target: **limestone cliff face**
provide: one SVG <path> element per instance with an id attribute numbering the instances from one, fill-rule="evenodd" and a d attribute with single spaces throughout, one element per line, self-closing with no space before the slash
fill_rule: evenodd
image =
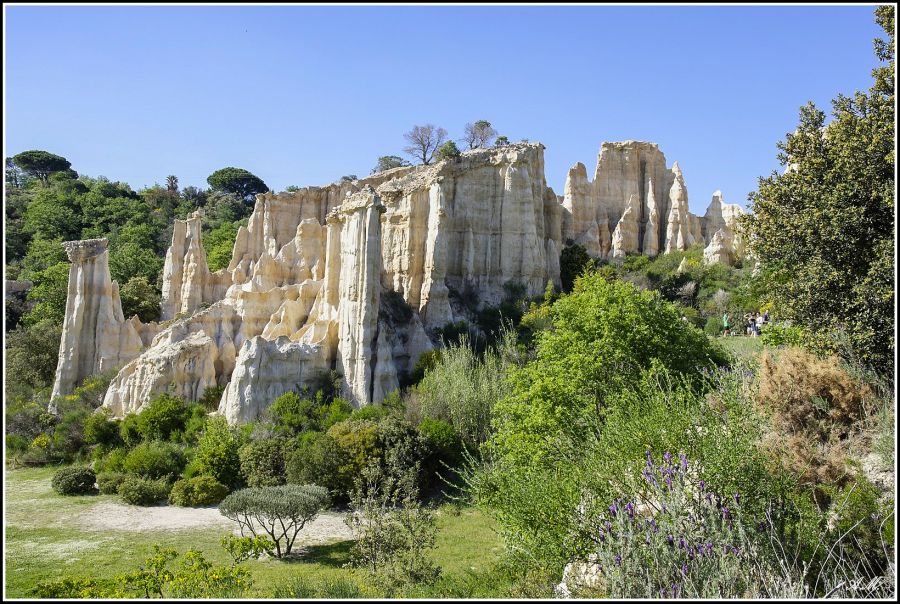
<path id="1" fill-rule="evenodd" d="M 738 230 L 738 223 L 740 216 L 746 212 L 737 204 L 726 204 L 720 191 L 716 191 L 704 216 L 703 225 L 703 235 L 708 244 L 704 251 L 705 262 L 710 263 L 720 262 L 731 266 L 737 258 L 743 257 L 745 253 L 744 244 Z"/>
<path id="2" fill-rule="evenodd" d="M 583 245 L 590 255 L 602 259 L 621 260 L 629 253 L 639 253 L 650 256 L 687 248 L 696 242 L 711 243 L 714 235 L 724 224 L 722 209 L 712 208 L 702 218 L 688 212 L 688 193 L 684 178 L 677 161 L 668 169 L 665 157 L 656 144 L 639 141 L 602 143 L 593 182 L 588 182 L 585 166 L 579 162 L 570 170 L 566 182 L 562 221 L 564 240 Z M 717 242 L 727 256 L 740 255 L 740 251 L 732 248 L 732 240 L 723 235 Z M 735 210 L 729 209 L 730 215 L 742 211 L 738 205 Z"/>
<path id="3" fill-rule="evenodd" d="M 111 280 L 108 263 L 107 239 L 93 239 L 63 243 L 71 264 L 68 283 L 67 302 L 57 368 L 51 398 L 69 394 L 85 377 L 119 367 L 139 355 L 147 340 L 159 329 L 156 323 L 145 325 L 136 317 L 126 320 L 123 315 L 117 283 Z"/>
<path id="4" fill-rule="evenodd" d="M 202 243 L 200 212 L 175 223 L 163 275 L 163 326 L 122 320 L 116 285 L 109 280 L 104 243 L 72 242 L 69 307 L 57 378 L 58 392 L 68 391 L 77 380 L 108 367 L 122 366 L 103 402 L 117 416 L 142 410 L 153 396 L 167 388 L 192 401 L 214 386 L 225 387 L 218 409 L 231 423 L 257 420 L 277 395 L 317 383 L 333 370 L 342 375 L 344 396 L 357 406 L 383 401 L 436 343 L 435 330 L 450 321 L 471 320 L 467 307 L 497 304 L 511 282 L 521 285 L 529 296 L 541 294 L 549 280 L 559 286 L 559 255 L 565 244 L 579 242 L 595 257 L 618 259 L 633 251 L 650 255 L 715 240 L 717 260 L 733 260 L 735 210 L 715 199 L 703 219 L 687 212 L 687 187 L 676 163 L 670 170 L 657 145 L 630 141 L 602 145 L 593 182 L 582 163 L 570 169 L 563 196 L 558 196 L 545 184 L 543 145 L 523 143 L 464 152 L 460 157 L 431 165 L 396 168 L 361 179 L 284 193 L 259 195 L 247 226 L 238 231 L 229 267 L 210 273 Z"/>

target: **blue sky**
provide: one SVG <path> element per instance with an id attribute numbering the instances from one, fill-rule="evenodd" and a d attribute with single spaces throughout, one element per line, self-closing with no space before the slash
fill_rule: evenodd
<path id="1" fill-rule="evenodd" d="M 402 154 L 403 135 L 413 124 L 435 123 L 459 139 L 465 123 L 486 118 L 513 141 L 523 138 L 544 143 L 547 182 L 561 195 L 567 168 L 581 160 L 592 176 L 601 141 L 634 139 L 658 142 L 670 165 L 676 159 L 684 171 L 692 212 L 703 213 L 714 190 L 721 189 L 727 202 L 744 204 L 758 177 L 778 168 L 776 142 L 796 126 L 799 107 L 810 99 L 827 110 L 834 95 L 869 88 L 875 60 L 871 40 L 882 33 L 873 20 L 874 6 L 650 6 L 386 7 L 234 6 L 198 6 L 5 6 L 5 155 L 36 148 L 66 156 L 80 173 L 128 182 L 135 190 L 177 174 L 182 185 L 203 186 L 211 171 L 231 165 L 251 170 L 277 191 L 289 185 L 322 185 L 348 174 L 367 175 L 379 155 Z"/>

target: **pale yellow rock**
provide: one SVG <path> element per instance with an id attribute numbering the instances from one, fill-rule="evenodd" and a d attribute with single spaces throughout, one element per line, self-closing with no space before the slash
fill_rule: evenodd
<path id="1" fill-rule="evenodd" d="M 114 319 L 123 340 L 117 361 L 124 365 L 107 394 L 105 404 L 118 415 L 138 410 L 166 387 L 193 401 L 212 385 L 226 386 L 218 409 L 232 424 L 256 420 L 279 393 L 312 385 L 333 369 L 342 374 L 344 395 L 356 406 L 381 402 L 413 368 L 419 357 L 436 344 L 435 330 L 454 320 L 473 320 L 462 297 L 476 295 L 480 305 L 500 303 L 509 284 L 520 284 L 528 296 L 542 295 L 548 281 L 560 286 L 559 252 L 569 241 L 584 245 L 592 256 L 620 260 L 628 253 L 654 254 L 685 247 L 723 229 L 716 245 L 731 246 L 720 258 L 736 253 L 728 237 L 735 212 L 721 205 L 700 218 L 687 212 L 687 191 L 677 163 L 670 170 L 661 151 L 653 142 L 629 141 L 602 144 L 593 182 L 580 162 L 569 171 L 564 196 L 557 196 L 545 182 L 543 145 L 526 143 L 467 151 L 457 158 L 429 165 L 391 169 L 365 178 L 285 193 L 259 194 L 247 226 L 238 230 L 229 267 L 211 274 L 202 245 L 201 212 L 175 223 L 164 270 L 162 311 L 167 327 Z M 64 373 L 78 374 L 73 361 L 80 346 L 69 338 L 68 355 L 60 361 Z M 118 300 L 114 283 L 102 297 Z"/>
<path id="2" fill-rule="evenodd" d="M 144 346 L 144 340 L 151 338 L 158 328 L 156 324 L 144 325 L 136 316 L 128 320 L 124 319 L 117 283 L 111 280 L 108 263 L 107 239 L 93 239 L 62 243 L 71 263 L 68 280 L 67 301 L 57 367 L 50 400 L 71 393 L 84 378 L 119 367 L 136 357 Z"/>

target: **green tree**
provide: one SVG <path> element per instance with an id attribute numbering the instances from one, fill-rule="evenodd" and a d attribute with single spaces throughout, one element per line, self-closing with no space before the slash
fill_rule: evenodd
<path id="1" fill-rule="evenodd" d="M 12 157 L 12 162 L 27 174 L 33 177 L 38 178 L 46 185 L 48 181 L 48 177 L 53 173 L 70 169 L 71 163 L 63 157 L 41 150 L 33 150 L 20 153 Z"/>
<path id="2" fill-rule="evenodd" d="M 24 324 L 32 325 L 45 320 L 62 325 L 65 316 L 68 288 L 69 262 L 60 262 L 34 275 L 35 286 L 27 293 L 28 300 L 35 301 L 36 305 L 24 318 Z"/>
<path id="3" fill-rule="evenodd" d="M 437 150 L 436 154 L 437 160 L 446 160 L 456 158 L 460 156 L 460 152 L 454 141 L 447 141 Z"/>
<path id="4" fill-rule="evenodd" d="M 553 328 L 537 334 L 536 358 L 525 366 L 511 371 L 512 393 L 496 404 L 494 410 L 496 432 L 491 441 L 491 448 L 516 463 L 538 462 L 553 449 L 555 440 L 563 436 L 573 442 L 584 442 L 592 424 L 603 412 L 611 395 L 632 385 L 642 372 L 656 363 L 677 374 L 700 378 L 702 369 L 724 364 L 728 358 L 700 330 L 683 321 L 675 305 L 664 301 L 657 292 L 640 291 L 632 284 L 620 281 L 609 282 L 598 272 L 583 275 L 576 283 L 574 291 L 556 301 L 550 309 Z"/>
<path id="5" fill-rule="evenodd" d="M 20 326 L 7 334 L 5 351 L 6 355 L 5 365 L 7 372 L 7 379 L 11 382 L 24 383 L 33 388 L 38 389 L 49 386 L 53 381 L 57 364 L 62 330 L 61 323 L 46 319 L 29 326 Z"/>
<path id="6" fill-rule="evenodd" d="M 267 186 L 261 179 L 245 169 L 231 167 L 227 167 L 216 171 L 210 175 L 207 179 L 208 184 L 215 190 L 223 191 L 229 193 L 235 194 L 246 202 L 251 202 L 256 194 L 267 192 L 269 190 Z"/>
<path id="7" fill-rule="evenodd" d="M 35 238 L 71 240 L 79 239 L 81 231 L 81 210 L 76 196 L 59 188 L 56 187 L 39 191 L 28 204 L 24 214 L 24 229 L 32 234 Z"/>
<path id="8" fill-rule="evenodd" d="M 120 296 L 124 317 L 129 318 L 136 314 L 143 323 L 159 320 L 161 296 L 147 281 L 146 276 L 138 276 L 132 278 L 120 288 Z"/>
<path id="9" fill-rule="evenodd" d="M 210 418 L 198 442 L 195 457 L 192 463 L 198 474 L 211 476 L 224 485 L 234 487 L 240 482 L 240 460 L 239 455 L 240 441 L 233 430 L 228 425 L 224 417 L 219 416 Z"/>
<path id="10" fill-rule="evenodd" d="M 210 271 L 215 271 L 227 267 L 231 260 L 234 244 L 239 226 L 237 223 L 224 223 L 204 235 L 204 247 L 207 253 L 207 263 Z"/>
<path id="11" fill-rule="evenodd" d="M 893 374 L 894 340 L 894 295 L 893 282 L 895 166 L 894 7 L 883 6 L 876 8 L 876 20 L 888 34 L 888 40 L 875 40 L 876 56 L 887 64 L 873 70 L 874 82 L 868 93 L 856 92 L 851 98 L 840 94 L 832 103 L 833 120 L 825 124 L 825 114 L 810 102 L 801 109 L 799 127 L 778 144 L 780 162 L 788 167 L 783 174 L 775 173 L 759 180 L 759 190 L 751 194 L 752 212 L 744 220 L 751 248 L 768 278 L 770 296 L 780 317 L 805 326 L 821 341 L 837 329 L 847 333 L 852 354 L 884 374 Z"/>
<path id="12" fill-rule="evenodd" d="M 583 246 L 575 244 L 564 247 L 560 256 L 560 273 L 561 277 L 562 291 L 566 293 L 572 291 L 576 278 L 587 268 L 593 267 L 594 262 Z"/>
<path id="13" fill-rule="evenodd" d="M 409 163 L 400 157 L 391 155 L 392 156 L 380 156 L 377 161 L 376 166 L 373 168 L 372 173 L 376 173 L 395 168 L 409 165 Z"/>
<path id="14" fill-rule="evenodd" d="M 495 141 L 494 144 L 495 147 L 506 146 L 510 144 L 509 141 L 508 137 L 504 136 L 498 136 Z"/>

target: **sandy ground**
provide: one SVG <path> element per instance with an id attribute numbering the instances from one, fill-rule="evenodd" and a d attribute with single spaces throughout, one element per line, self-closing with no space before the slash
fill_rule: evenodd
<path id="1" fill-rule="evenodd" d="M 239 534 L 236 523 L 221 515 L 216 507 L 202 508 L 190 508 L 171 506 L 140 507 L 116 503 L 104 502 L 90 507 L 79 515 L 76 520 L 81 527 L 88 530 L 112 530 L 134 532 L 161 531 L 175 531 L 217 527 L 225 529 L 233 529 L 235 533 Z M 352 538 L 352 533 L 343 521 L 344 515 L 327 511 L 321 514 L 303 528 L 298 538 L 298 544 L 313 544 L 326 543 Z"/>

